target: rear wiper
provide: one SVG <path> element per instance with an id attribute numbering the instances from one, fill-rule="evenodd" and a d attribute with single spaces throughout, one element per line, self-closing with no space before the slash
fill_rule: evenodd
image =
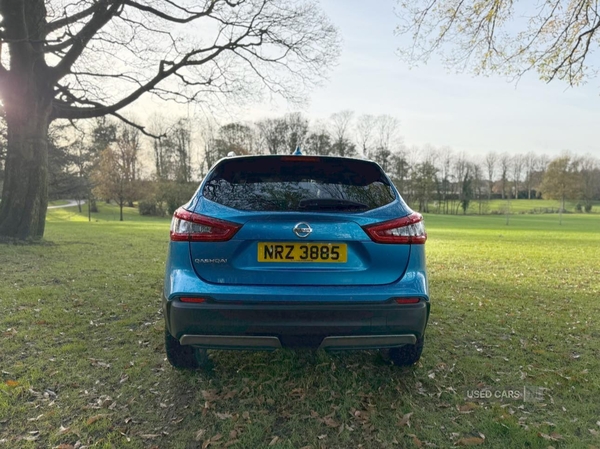
<path id="1" fill-rule="evenodd" d="M 310 199 L 305 199 L 300 201 L 299 204 L 298 209 L 303 210 L 364 210 L 369 209 L 367 205 L 362 203 L 349 200 L 328 198 L 318 199 L 320 198 L 314 198 Z"/>

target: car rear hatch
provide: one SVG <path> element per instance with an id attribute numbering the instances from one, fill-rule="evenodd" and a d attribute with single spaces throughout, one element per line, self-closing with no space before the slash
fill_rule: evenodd
<path id="1" fill-rule="evenodd" d="M 234 237 L 221 241 L 202 240 L 190 242 L 191 259 L 197 275 L 207 282 L 234 285 L 310 285 L 337 286 L 390 284 L 403 276 L 410 256 L 411 244 L 384 244 L 374 242 L 364 229 L 370 225 L 408 215 L 411 211 L 398 198 L 388 179 L 377 165 L 368 161 L 340 158 L 297 156 L 233 158 L 221 161 L 206 178 L 191 212 L 200 217 L 218 217 L 223 222 L 206 222 L 215 229 L 230 227 Z"/>

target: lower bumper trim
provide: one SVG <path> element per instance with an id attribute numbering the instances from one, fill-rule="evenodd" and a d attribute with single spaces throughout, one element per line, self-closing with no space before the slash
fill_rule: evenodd
<path id="1" fill-rule="evenodd" d="M 239 336 L 217 335 L 195 335 L 185 334 L 180 339 L 180 344 L 185 345 L 190 345 L 206 349 L 228 349 L 251 350 L 265 350 L 270 351 L 278 349 L 282 347 L 280 339 L 275 336 Z M 417 340 L 416 336 L 411 334 L 405 335 L 375 335 L 353 336 L 332 336 L 323 338 L 319 348 L 331 351 L 377 349 L 390 348 L 397 347 L 408 344 L 415 344 Z"/>
<path id="2" fill-rule="evenodd" d="M 407 344 L 415 344 L 417 340 L 415 335 L 371 335 L 369 336 L 333 336 L 324 338 L 319 348 L 333 351 L 338 350 L 371 349 L 378 349 L 398 347 Z"/>
<path id="3" fill-rule="evenodd" d="M 193 335 L 185 334 L 180 339 L 180 344 L 185 345 L 191 345 L 208 349 L 230 349 L 253 350 L 274 350 L 282 347 L 279 338 L 272 336 L 231 336 L 209 335 Z"/>

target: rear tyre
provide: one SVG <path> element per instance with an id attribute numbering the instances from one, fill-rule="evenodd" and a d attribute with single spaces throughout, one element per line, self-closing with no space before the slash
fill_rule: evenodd
<path id="1" fill-rule="evenodd" d="M 420 358 L 423 350 L 424 344 L 424 339 L 422 338 L 417 340 L 416 344 L 408 344 L 398 348 L 393 348 L 389 349 L 389 359 L 397 366 L 411 366 L 415 364 Z"/>
<path id="2" fill-rule="evenodd" d="M 165 349 L 168 361 L 174 367 L 180 369 L 196 369 L 204 367 L 208 365 L 209 361 L 206 349 L 200 349 L 187 345 L 181 345 L 177 339 L 172 336 L 166 328 L 165 330 Z"/>

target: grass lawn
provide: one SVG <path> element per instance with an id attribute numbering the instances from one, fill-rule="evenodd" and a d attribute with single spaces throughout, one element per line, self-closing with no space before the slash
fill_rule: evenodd
<path id="1" fill-rule="evenodd" d="M 471 215 L 484 214 L 506 214 L 507 210 L 512 214 L 557 214 L 560 207 L 560 201 L 547 199 L 516 199 L 506 200 L 496 199 L 488 200 L 484 199 L 480 202 L 477 200 L 472 200 L 466 213 Z M 584 214 L 584 212 L 577 212 L 576 207 L 579 201 L 565 201 L 565 207 L 566 213 L 573 213 Z M 600 213 L 600 201 L 595 201 L 592 204 L 591 214 L 596 214 Z M 454 210 L 458 207 L 458 214 L 462 216 L 463 212 L 456 201 L 449 209 Z M 429 210 L 433 212 L 437 211 L 437 203 L 432 201 L 429 205 Z"/>
<path id="2" fill-rule="evenodd" d="M 48 206 L 61 206 L 69 203 L 68 202 L 67 200 L 55 200 L 53 201 L 49 201 Z"/>
<path id="3" fill-rule="evenodd" d="M 103 204 L 91 223 L 74 208 L 50 210 L 44 245 L 0 245 L 0 448 L 219 448 L 375 448 L 446 447 L 470 445 L 498 448 L 600 448 L 600 215 L 565 215 L 561 227 L 556 215 L 514 215 L 506 227 L 504 216 L 427 216 L 432 313 L 423 357 L 418 365 L 407 370 L 388 365 L 376 351 L 331 355 L 321 352 L 212 352 L 212 372 L 183 372 L 172 369 L 165 359 L 160 294 L 168 236 L 169 219 L 148 219 L 128 209 L 125 223 L 117 222 L 118 210 Z M 529 402 L 518 396 L 527 388 L 542 394 Z M 472 398 L 474 392 L 489 388 L 492 399 Z"/>
<path id="4" fill-rule="evenodd" d="M 525 213 L 546 213 L 553 210 L 556 214 L 560 206 L 560 201 L 556 200 L 542 199 L 534 199 L 530 200 L 526 199 L 517 199 L 519 200 L 510 199 L 510 211 L 512 214 Z M 498 211 L 505 213 L 508 206 L 508 201 L 495 199 L 487 202 L 487 207 L 488 211 Z M 565 208 L 567 212 L 576 212 L 576 205 L 580 202 L 576 201 L 565 201 Z M 592 213 L 600 213 L 600 202 L 595 201 L 592 206 Z M 472 201 L 470 208 L 471 212 L 476 212 L 478 208 L 478 201 Z"/>

